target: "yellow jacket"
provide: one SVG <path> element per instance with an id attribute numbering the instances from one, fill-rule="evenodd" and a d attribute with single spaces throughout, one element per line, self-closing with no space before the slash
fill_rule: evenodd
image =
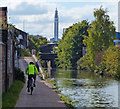
<path id="1" fill-rule="evenodd" d="M 37 76 L 38 72 L 38 71 L 35 65 L 32 64 L 28 65 L 28 66 L 25 71 L 25 72 L 27 75 L 34 74 L 32 75 L 36 74 Z"/>

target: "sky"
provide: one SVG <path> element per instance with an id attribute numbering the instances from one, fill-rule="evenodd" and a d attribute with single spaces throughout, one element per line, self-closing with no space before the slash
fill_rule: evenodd
<path id="1" fill-rule="evenodd" d="M 10 23 L 14 25 L 19 29 L 20 29 L 32 35 L 41 35 L 49 40 L 49 39 L 54 37 L 54 18 L 56 7 L 58 11 L 59 21 L 59 38 L 62 38 L 63 28 L 67 28 L 75 23 L 81 22 L 83 20 L 87 20 L 91 23 L 94 19 L 94 14 L 93 16 L 94 9 L 99 9 L 101 5 L 102 5 L 105 10 L 107 7 L 108 13 L 106 13 L 110 16 L 110 20 L 114 22 L 114 26 L 116 27 L 116 31 L 118 31 L 118 1 L 120 0 L 0 0 L 0 7 L 7 6 L 8 10 L 8 23 Z"/>

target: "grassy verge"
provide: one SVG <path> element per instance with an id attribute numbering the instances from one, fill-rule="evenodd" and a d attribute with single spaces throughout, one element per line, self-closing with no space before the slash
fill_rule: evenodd
<path id="1" fill-rule="evenodd" d="M 60 94 L 60 97 L 63 102 L 64 100 L 64 102 L 68 109 L 76 109 L 73 105 L 72 101 L 69 96 L 66 96 L 62 94 L 61 93 L 58 89 L 59 89 L 58 85 L 57 87 L 56 84 L 55 80 L 46 79 L 45 81 L 49 82 L 51 84 L 55 87 L 54 91 Z"/>
<path id="2" fill-rule="evenodd" d="M 10 108 L 11 109 L 15 106 L 17 101 L 19 97 L 19 95 L 24 85 L 24 83 L 22 81 L 16 80 L 14 82 L 8 90 L 8 91 L 2 94 L 2 109 L 9 109 Z"/>

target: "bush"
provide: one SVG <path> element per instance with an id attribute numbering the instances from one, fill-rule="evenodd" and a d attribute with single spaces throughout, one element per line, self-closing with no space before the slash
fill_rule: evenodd
<path id="1" fill-rule="evenodd" d="M 40 58 L 39 54 L 40 52 L 36 54 L 36 56 L 42 67 L 45 67 L 45 62 Z"/>
<path id="2" fill-rule="evenodd" d="M 100 52 L 99 54 L 96 58 L 97 68 L 95 71 L 95 72 L 99 72 L 100 74 L 101 71 L 105 73 L 103 74 L 109 76 L 118 77 L 119 79 L 120 75 L 120 60 L 119 62 L 120 58 L 120 49 L 115 47 L 109 47 L 108 50 L 107 50 L 103 53 L 101 54 Z M 99 60 L 101 61 L 98 61 Z"/>
<path id="3" fill-rule="evenodd" d="M 24 72 L 19 69 L 20 68 L 15 68 L 15 79 L 17 80 L 21 80 L 19 81 L 25 82 L 25 79 Z"/>
<path id="4" fill-rule="evenodd" d="M 87 56 L 89 55 L 85 55 L 84 57 L 80 58 L 77 62 L 77 69 L 80 69 L 85 70 L 83 69 L 93 71 L 92 64 L 88 59 L 88 57 Z"/>
<path id="5" fill-rule="evenodd" d="M 87 58 L 84 57 L 80 58 L 77 62 L 77 69 L 82 69 L 86 68 L 88 64 L 86 59 Z"/>
<path id="6" fill-rule="evenodd" d="M 31 55 L 29 49 L 21 49 L 21 55 L 22 57 L 26 56 L 27 57 L 31 57 Z"/>
<path id="7" fill-rule="evenodd" d="M 116 75 L 118 67 L 118 56 L 117 52 L 112 50 L 113 49 L 108 49 L 105 53 L 103 57 L 104 62 L 105 60 L 106 68 L 110 70 L 105 73 L 108 75 L 112 75 L 110 76 Z"/>

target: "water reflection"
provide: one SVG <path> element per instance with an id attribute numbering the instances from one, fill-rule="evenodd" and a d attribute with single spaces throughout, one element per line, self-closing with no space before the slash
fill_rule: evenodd
<path id="1" fill-rule="evenodd" d="M 57 86 L 61 88 L 58 89 L 60 90 L 62 94 L 67 95 L 73 100 L 71 101 L 76 103 L 74 105 L 77 107 L 111 107 L 118 107 L 118 83 L 117 81 L 105 78 L 103 78 L 92 73 L 88 72 L 84 72 L 72 70 L 65 70 L 67 71 L 61 70 L 52 71 L 53 78 L 55 78 L 57 82 Z"/>

